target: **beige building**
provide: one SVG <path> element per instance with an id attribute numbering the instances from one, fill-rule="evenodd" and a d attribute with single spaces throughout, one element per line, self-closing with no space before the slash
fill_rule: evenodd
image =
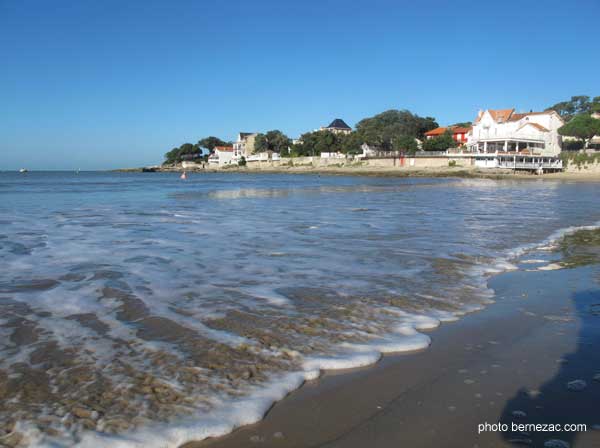
<path id="1" fill-rule="evenodd" d="M 255 140 L 258 133 L 253 133 L 239 132 L 237 141 L 233 145 L 234 152 L 234 156 L 239 158 L 243 157 L 247 159 L 251 155 L 255 152 Z"/>

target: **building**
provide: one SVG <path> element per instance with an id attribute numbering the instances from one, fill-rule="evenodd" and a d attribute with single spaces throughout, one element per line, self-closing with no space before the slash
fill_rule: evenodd
<path id="1" fill-rule="evenodd" d="M 235 158 L 235 152 L 234 147 L 230 146 L 218 146 L 214 148 L 214 153 L 210 155 L 208 159 L 208 163 L 214 165 L 216 164 L 220 166 L 235 163 L 237 163 L 237 158 Z"/>
<path id="2" fill-rule="evenodd" d="M 589 147 L 595 149 L 600 149 L 600 135 L 595 135 L 591 140 L 589 144 Z M 596 119 L 600 119 L 600 112 L 595 112 L 591 114 L 592 117 Z"/>
<path id="3" fill-rule="evenodd" d="M 450 126 L 448 127 L 439 127 L 425 133 L 425 136 L 427 140 L 443 135 L 445 132 L 450 131 L 452 132 L 452 136 L 455 142 L 456 142 L 460 145 L 465 145 L 468 139 L 468 135 L 472 128 L 468 128 L 459 126 Z"/>
<path id="4" fill-rule="evenodd" d="M 326 131 L 343 134 L 348 134 L 352 132 L 352 128 L 345 123 L 342 119 L 336 118 L 326 127 L 321 127 L 320 130 L 322 131 Z"/>
<path id="5" fill-rule="evenodd" d="M 475 153 L 528 153 L 532 155 L 556 156 L 560 153 L 562 140 L 557 130 L 565 124 L 559 114 L 552 110 L 541 112 L 517 113 L 514 109 L 488 110 L 479 112 L 468 137 L 468 147 Z"/>
<path id="6" fill-rule="evenodd" d="M 233 145 L 234 153 L 235 157 L 241 159 L 241 157 L 245 157 L 246 159 L 255 152 L 255 138 L 259 134 L 255 133 L 239 132 L 237 140 Z"/>

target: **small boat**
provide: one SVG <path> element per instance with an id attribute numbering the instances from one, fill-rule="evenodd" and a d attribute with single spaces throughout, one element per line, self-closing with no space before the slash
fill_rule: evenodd
<path id="1" fill-rule="evenodd" d="M 22 168 L 18 171 L 21 173 L 26 173 L 29 171 L 25 168 Z"/>
<path id="2" fill-rule="evenodd" d="M 187 179 L 187 175 L 185 171 L 181 174 L 180 179 L 184 180 Z"/>

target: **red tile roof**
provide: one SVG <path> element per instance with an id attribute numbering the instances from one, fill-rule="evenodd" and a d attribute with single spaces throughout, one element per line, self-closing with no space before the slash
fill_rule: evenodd
<path id="1" fill-rule="evenodd" d="M 233 151 L 233 147 L 231 146 L 216 146 L 215 149 L 216 150 L 223 152 L 224 151 Z"/>
<path id="2" fill-rule="evenodd" d="M 493 119 L 497 122 L 502 122 L 507 121 L 514 111 L 514 108 L 510 109 L 505 109 L 497 110 L 489 109 L 487 110 L 490 114 Z M 479 122 L 483 114 L 483 113 L 476 118 L 475 123 Z"/>
<path id="3" fill-rule="evenodd" d="M 501 122 L 508 121 L 508 120 L 513 113 L 514 112 L 514 108 L 510 109 L 494 110 L 489 110 L 489 112 L 494 120 L 497 122 Z"/>
<path id="4" fill-rule="evenodd" d="M 438 127 L 438 128 L 431 130 L 425 133 L 425 136 L 436 136 L 441 135 L 446 132 L 447 128 L 445 127 Z"/>
<path id="5" fill-rule="evenodd" d="M 455 126 L 451 126 L 449 127 L 439 127 L 425 133 L 425 136 L 438 136 L 444 134 L 448 129 L 452 130 L 453 134 L 469 133 L 470 129 L 471 128 L 467 128 Z"/>

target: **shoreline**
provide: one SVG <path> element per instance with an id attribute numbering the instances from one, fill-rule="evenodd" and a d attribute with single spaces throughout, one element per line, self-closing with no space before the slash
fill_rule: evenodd
<path id="1" fill-rule="evenodd" d="M 218 173 L 239 174 L 279 174 L 345 176 L 400 177 L 401 178 L 414 177 L 420 178 L 427 177 L 441 178 L 445 177 L 452 178 L 462 178 L 504 180 L 560 180 L 571 181 L 600 182 L 600 172 L 583 170 L 552 173 L 546 173 L 541 175 L 493 169 L 481 169 L 458 167 L 436 168 L 404 168 L 358 167 L 349 166 L 337 167 L 312 167 L 301 166 L 297 167 L 277 168 L 263 168 L 259 169 L 243 167 L 232 167 L 224 169 L 184 169 L 179 167 L 157 168 L 151 173 L 180 173 L 184 171 L 190 174 L 214 174 Z M 113 172 L 126 173 L 137 173 L 148 172 L 141 168 L 114 169 Z"/>
<path id="2" fill-rule="evenodd" d="M 523 262 L 518 270 L 501 273 L 488 278 L 488 285 L 496 291 L 494 304 L 430 331 L 424 331 L 435 341 L 429 348 L 417 351 L 386 355 L 376 364 L 360 368 L 334 371 L 325 370 L 318 379 L 309 381 L 280 401 L 275 403 L 260 422 L 238 428 L 226 436 L 184 444 L 182 448 L 228 448 L 251 445 L 280 448 L 315 446 L 339 447 L 390 446 L 432 447 L 444 440 L 447 447 L 489 447 L 512 446 L 517 442 L 527 446 L 542 446 L 548 440 L 556 439 L 573 443 L 578 436 L 583 446 L 593 446 L 584 443 L 600 443 L 600 416 L 593 412 L 600 397 L 600 383 L 597 378 L 600 354 L 594 347 L 600 344 L 600 318 L 593 319 L 585 305 L 586 300 L 600 302 L 597 283 L 591 277 L 600 273 L 599 265 L 556 270 L 533 270 Z M 478 425 L 484 422 L 496 423 L 500 421 L 524 423 L 534 420 L 539 423 L 575 422 L 588 424 L 587 432 L 518 434 L 489 431 L 477 434 Z M 579 394 L 567 389 L 567 383 L 582 378 L 587 382 L 586 392 Z M 510 321 L 510 332 L 505 331 Z"/>

